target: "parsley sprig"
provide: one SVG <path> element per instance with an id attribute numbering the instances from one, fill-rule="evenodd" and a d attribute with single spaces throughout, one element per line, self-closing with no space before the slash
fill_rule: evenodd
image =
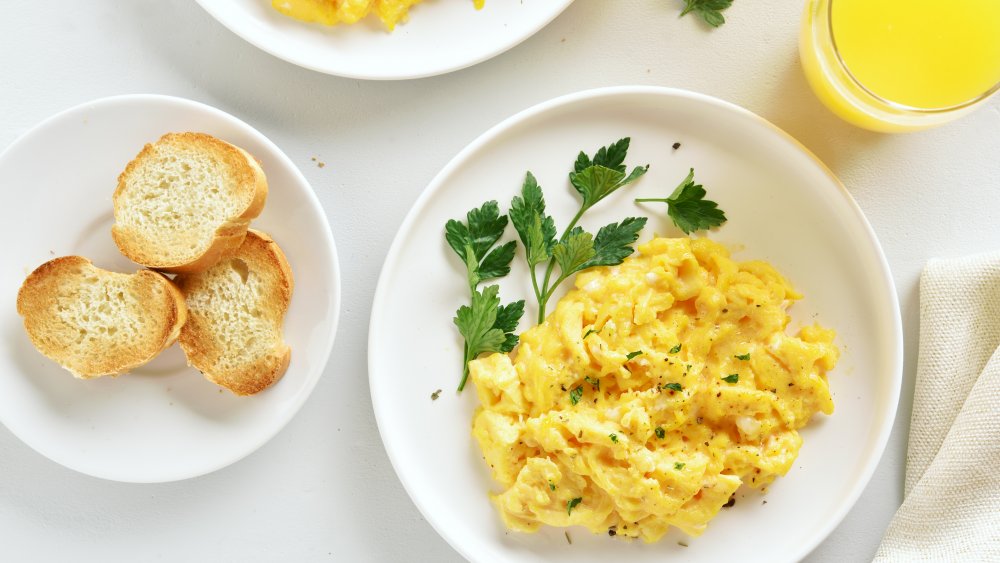
<path id="1" fill-rule="evenodd" d="M 479 208 L 468 211 L 465 224 L 457 219 L 446 222 L 445 237 L 449 245 L 463 261 L 466 267 L 467 281 L 471 295 L 471 304 L 460 306 L 453 321 L 464 339 L 463 375 L 457 391 L 463 391 L 469 374 L 468 363 L 484 352 L 509 352 L 517 345 L 518 337 L 514 332 L 524 311 L 524 301 L 520 300 L 506 305 L 500 305 L 499 286 L 490 284 L 481 291 L 477 287 L 481 282 L 507 276 L 516 250 L 516 240 L 497 245 L 508 222 L 506 215 L 500 215 L 497 201 L 488 201 Z"/>
<path id="2" fill-rule="evenodd" d="M 561 283 L 574 274 L 593 267 L 618 265 L 633 252 L 632 246 L 646 222 L 645 218 L 629 217 L 618 223 L 612 223 L 601 228 L 595 236 L 577 225 L 586 211 L 619 189 L 635 181 L 646 173 L 648 165 L 636 167 L 629 172 L 624 163 L 631 139 L 626 137 L 599 150 L 591 157 L 581 150 L 569 175 L 569 182 L 581 196 L 581 207 L 557 240 L 554 218 L 546 214 L 542 190 L 533 174 L 528 172 L 522 185 L 521 195 L 513 199 L 509 216 L 526 250 L 525 254 L 538 307 L 538 324 L 544 321 L 547 302 Z M 536 267 L 547 262 L 544 276 L 540 283 Z M 553 278 L 557 265 L 560 272 Z"/>
<path id="3" fill-rule="evenodd" d="M 682 17 L 687 14 L 693 12 L 698 15 L 709 25 L 716 28 L 725 23 L 725 19 L 721 12 L 729 8 L 732 4 L 733 0 L 684 0 L 685 6 L 679 17 Z"/>
<path id="4" fill-rule="evenodd" d="M 636 203 L 649 202 L 663 202 L 668 204 L 667 213 L 674 224 L 686 234 L 721 225 L 726 222 L 727 218 L 716 202 L 705 199 L 706 191 L 701 184 L 696 184 L 694 180 L 694 169 L 692 168 L 687 176 L 667 198 L 643 198 L 635 199 Z"/>

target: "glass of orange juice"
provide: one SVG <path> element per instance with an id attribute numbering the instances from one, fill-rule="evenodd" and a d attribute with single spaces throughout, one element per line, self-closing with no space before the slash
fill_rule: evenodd
<path id="1" fill-rule="evenodd" d="M 808 0 L 800 37 L 800 56 L 807 79 L 818 97 L 835 113 L 853 124 L 876 131 L 897 132 L 916 130 L 939 125 L 969 113 L 1000 89 L 1000 0 Z"/>

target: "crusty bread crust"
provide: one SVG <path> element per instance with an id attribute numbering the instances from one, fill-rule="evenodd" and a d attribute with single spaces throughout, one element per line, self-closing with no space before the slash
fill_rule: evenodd
<path id="1" fill-rule="evenodd" d="M 178 275 L 175 282 L 188 301 L 190 318 L 181 331 L 179 342 L 191 366 L 201 371 L 206 378 L 238 395 L 252 395 L 264 390 L 283 376 L 290 362 L 291 351 L 282 338 L 282 327 L 294 287 L 292 272 L 283 252 L 267 234 L 250 228 L 241 248 L 203 273 Z M 249 276 L 254 276 L 256 299 L 251 301 L 252 291 L 248 290 L 239 296 L 222 295 L 236 286 L 237 275 L 246 276 L 241 285 L 247 284 Z M 247 309 L 258 313 L 244 323 L 238 316 Z M 235 272 L 232 261 L 240 261 L 247 272 Z M 262 331 L 270 340 L 260 342 Z"/>
<path id="2" fill-rule="evenodd" d="M 187 309 L 181 292 L 162 274 L 145 269 L 131 275 L 102 270 L 81 256 L 67 256 L 51 260 L 35 269 L 22 284 L 17 297 L 17 309 L 30 339 L 39 351 L 81 379 L 88 379 L 108 375 L 120 375 L 148 362 L 176 341 L 187 318 Z M 66 312 L 76 307 L 90 307 L 89 311 L 117 298 L 118 312 L 107 314 L 115 329 L 112 333 L 91 334 L 84 338 L 87 328 Z M 140 322 L 145 329 L 133 335 L 133 340 L 125 340 L 128 331 L 118 329 L 130 322 Z M 116 297 L 106 294 L 109 287 L 120 288 L 121 294 Z M 85 285 L 98 286 L 102 291 L 86 292 Z M 81 303 L 87 294 L 92 303 Z"/>
<path id="3" fill-rule="evenodd" d="M 206 134 L 189 132 L 167 134 L 155 143 L 146 145 L 142 150 L 126 167 L 119 177 L 113 200 L 116 222 L 112 227 L 112 237 L 122 253 L 135 262 L 154 269 L 175 273 L 192 273 L 206 270 L 226 255 L 236 251 L 242 243 L 251 220 L 259 216 L 264 207 L 268 193 L 268 186 L 265 174 L 259 162 L 245 150 Z M 247 203 L 240 213 L 227 219 L 216 227 L 212 241 L 200 255 L 165 259 L 157 257 L 156 246 L 120 224 L 120 216 L 131 211 L 123 202 L 123 195 L 130 187 L 130 183 L 136 170 L 144 161 L 154 157 L 161 146 L 171 144 L 195 146 L 223 163 Z"/>

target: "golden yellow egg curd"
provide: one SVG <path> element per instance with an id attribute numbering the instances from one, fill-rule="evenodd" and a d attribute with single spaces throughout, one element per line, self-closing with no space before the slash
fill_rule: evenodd
<path id="1" fill-rule="evenodd" d="M 319 23 L 325 25 L 354 24 L 373 12 L 380 19 L 388 30 L 392 31 L 397 24 L 406 20 L 410 7 L 423 0 L 272 0 L 273 8 L 286 15 L 303 21 Z M 473 0 L 476 9 L 482 9 L 485 0 Z"/>
<path id="2" fill-rule="evenodd" d="M 759 489 L 790 470 L 802 443 L 798 431 L 817 412 L 834 412 L 826 375 L 839 358 L 833 331 L 816 325 L 802 328 L 797 335 L 786 334 L 789 305 L 801 297 L 771 265 L 762 261 L 735 262 L 725 247 L 708 239 L 657 238 L 639 246 L 638 252 L 618 266 L 598 268 L 580 274 L 571 290 L 543 323 L 523 333 L 518 348 L 509 354 L 496 354 L 471 362 L 469 371 L 481 404 L 474 417 L 473 431 L 494 478 L 504 489 L 492 497 L 508 529 L 533 533 L 541 526 L 582 525 L 593 532 L 657 542 L 672 526 L 697 537 L 742 484 Z"/>

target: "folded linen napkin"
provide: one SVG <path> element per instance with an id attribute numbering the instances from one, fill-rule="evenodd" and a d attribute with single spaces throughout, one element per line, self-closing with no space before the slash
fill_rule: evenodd
<path id="1" fill-rule="evenodd" d="M 951 260 L 931 260 L 924 270 L 920 284 L 920 331 L 917 369 L 908 450 L 903 503 L 892 520 L 875 557 L 875 562 L 944 561 L 1000 561 L 1000 348 L 1000 253 Z"/>

